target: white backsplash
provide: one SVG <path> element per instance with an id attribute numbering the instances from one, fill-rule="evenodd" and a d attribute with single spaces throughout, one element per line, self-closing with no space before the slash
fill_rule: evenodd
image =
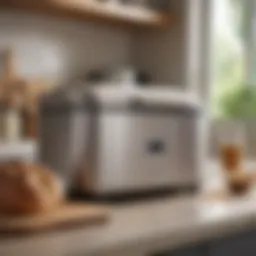
<path id="1" fill-rule="evenodd" d="M 17 57 L 18 70 L 23 76 L 46 77 L 60 81 L 83 75 L 92 68 L 96 68 L 108 66 L 114 66 L 129 63 L 130 38 L 129 34 L 122 30 L 115 28 L 105 27 L 101 25 L 90 24 L 86 22 L 78 22 L 45 16 L 16 12 L 6 12 L 0 11 L 0 48 L 10 47 L 14 50 Z"/>

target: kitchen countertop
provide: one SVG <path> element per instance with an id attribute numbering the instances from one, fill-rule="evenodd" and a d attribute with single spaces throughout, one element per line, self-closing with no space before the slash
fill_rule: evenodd
<path id="1" fill-rule="evenodd" d="M 51 233 L 46 233 L 29 237 L 11 238 L 0 240 L 0 256 L 28 256 L 32 255 L 43 256 L 54 256 L 117 255 L 125 256 L 130 255 L 136 256 L 149 255 L 152 253 L 167 249 L 175 249 L 193 243 L 198 243 L 212 239 L 224 237 L 255 228 L 256 228 L 256 206 L 255 202 L 256 196 L 249 196 L 243 199 L 214 200 L 201 196 L 186 196 L 173 199 L 168 198 L 151 201 L 115 206 L 111 206 L 111 218 L 106 224 L 99 226 L 95 226 Z"/>

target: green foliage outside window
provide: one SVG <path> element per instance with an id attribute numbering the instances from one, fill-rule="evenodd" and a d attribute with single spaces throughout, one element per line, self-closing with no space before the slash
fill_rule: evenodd
<path id="1" fill-rule="evenodd" d="M 245 85 L 245 49 L 244 45 L 246 34 L 249 30 L 246 18 L 248 15 L 245 10 L 244 0 L 215 0 L 217 8 L 216 13 L 214 45 L 215 47 L 215 60 L 214 64 L 215 76 L 212 99 L 212 110 L 214 118 L 242 118 L 256 116 L 256 90 L 253 86 Z"/>
<path id="2" fill-rule="evenodd" d="M 241 84 L 243 85 L 238 86 L 234 88 L 231 88 L 224 93 L 219 99 L 218 104 L 221 110 L 221 117 L 226 118 L 239 119 L 239 120 L 255 118 L 256 116 L 256 86 Z"/>

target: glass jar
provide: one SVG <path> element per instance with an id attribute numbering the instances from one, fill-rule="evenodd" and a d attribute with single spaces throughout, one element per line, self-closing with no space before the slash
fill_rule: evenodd
<path id="1" fill-rule="evenodd" d="M 245 126 L 243 122 L 237 121 L 227 120 L 220 123 L 218 129 L 219 141 L 220 157 L 222 165 L 225 170 L 229 172 L 234 172 L 238 170 L 242 167 L 243 157 L 244 159 L 245 145 Z"/>
<path id="2" fill-rule="evenodd" d="M 12 107 L 1 108 L 1 140 L 5 141 L 6 142 L 15 142 L 20 140 L 22 136 L 22 127 L 21 114 L 18 108 Z"/>

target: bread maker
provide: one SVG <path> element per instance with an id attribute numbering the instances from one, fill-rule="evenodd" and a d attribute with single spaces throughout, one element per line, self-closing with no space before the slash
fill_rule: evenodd
<path id="1" fill-rule="evenodd" d="M 179 91 L 174 93 L 171 89 L 149 88 L 140 88 L 126 89 L 108 85 L 91 87 L 81 86 L 66 87 L 48 95 L 42 99 L 40 106 L 40 155 L 41 161 L 55 170 L 60 174 L 67 188 L 74 188 L 83 193 L 99 195 L 153 191 L 158 189 L 197 187 L 199 180 L 198 175 L 201 167 L 202 151 L 202 144 L 200 140 L 200 133 L 202 122 L 201 108 L 197 98 L 191 94 Z"/>

